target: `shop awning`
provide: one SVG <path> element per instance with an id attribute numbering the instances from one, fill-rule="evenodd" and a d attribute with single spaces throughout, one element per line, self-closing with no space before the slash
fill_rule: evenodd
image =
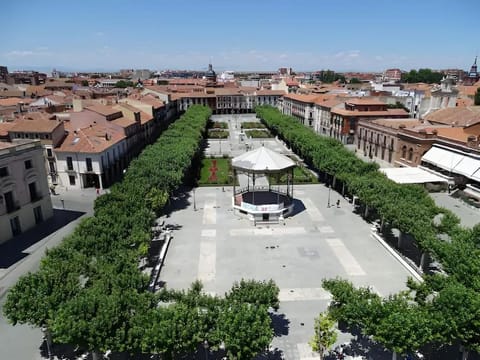
<path id="1" fill-rule="evenodd" d="M 480 168 L 480 159 L 477 159 L 466 156 L 465 155 L 455 168 L 454 166 L 453 172 L 471 178 L 477 172 L 479 177 L 480 175 L 478 172 Z"/>
<path id="2" fill-rule="evenodd" d="M 381 168 L 380 171 L 385 174 L 388 178 L 397 183 L 404 184 L 415 184 L 428 183 L 443 182 L 447 182 L 447 180 L 441 177 L 436 175 L 417 167 L 402 167 L 400 168 Z"/>
<path id="3" fill-rule="evenodd" d="M 460 162 L 464 156 L 460 154 L 438 147 L 434 146 L 423 155 L 422 160 L 423 161 L 430 163 L 438 167 L 448 171 L 452 171 Z"/>

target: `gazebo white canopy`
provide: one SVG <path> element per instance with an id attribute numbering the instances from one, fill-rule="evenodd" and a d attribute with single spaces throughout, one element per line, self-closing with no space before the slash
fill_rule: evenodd
<path id="1" fill-rule="evenodd" d="M 266 173 L 277 172 L 295 167 L 296 165 L 294 161 L 287 157 L 271 150 L 263 146 L 254 150 L 247 152 L 232 159 L 232 166 L 237 169 L 252 173 Z"/>
<path id="2" fill-rule="evenodd" d="M 294 169 L 296 165 L 295 161 L 263 146 L 245 153 L 232 159 L 232 165 L 235 179 L 237 175 L 237 171 L 246 175 L 247 182 L 236 189 L 235 180 L 233 185 L 233 208 L 248 214 L 254 222 L 261 220 L 266 221 L 275 221 L 290 213 L 293 208 L 293 183 Z M 278 181 L 282 173 L 286 173 L 286 191 L 282 189 L 280 185 L 271 187 L 268 177 L 276 174 Z M 256 180 L 266 179 L 269 184 L 256 185 Z"/>

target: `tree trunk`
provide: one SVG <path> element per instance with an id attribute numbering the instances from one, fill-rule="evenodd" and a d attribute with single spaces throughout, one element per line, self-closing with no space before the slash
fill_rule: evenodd
<path id="1" fill-rule="evenodd" d="M 460 359 L 463 360 L 467 360 L 469 355 L 469 350 L 467 349 L 462 345 L 460 345 L 459 349 L 460 355 Z"/>
<path id="2" fill-rule="evenodd" d="M 369 212 L 368 206 L 369 205 L 365 204 L 365 209 L 364 216 L 365 220 L 368 216 L 368 210 Z"/>
<path id="3" fill-rule="evenodd" d="M 422 271 L 425 269 L 428 256 L 428 253 L 424 251 L 423 250 L 421 255 L 419 267 Z"/>
<path id="4" fill-rule="evenodd" d="M 397 244 L 397 248 L 400 249 L 402 248 L 403 238 L 403 232 L 401 231 L 399 231 L 398 241 Z"/>
<path id="5" fill-rule="evenodd" d="M 103 358 L 103 354 L 98 351 L 94 350 L 93 352 L 92 350 L 92 360 L 101 360 Z"/>
<path id="6" fill-rule="evenodd" d="M 342 196 L 345 196 L 345 182 L 343 182 L 342 189 Z"/>
<path id="7" fill-rule="evenodd" d="M 397 353 L 394 351 L 392 354 L 392 360 L 397 360 Z"/>

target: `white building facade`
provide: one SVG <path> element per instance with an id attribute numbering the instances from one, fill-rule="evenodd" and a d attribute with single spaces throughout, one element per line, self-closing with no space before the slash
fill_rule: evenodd
<path id="1" fill-rule="evenodd" d="M 7 241 L 53 216 L 53 211 L 45 168 L 43 154 L 44 150 L 39 140 L 19 143 L 0 143 L 0 243 Z"/>

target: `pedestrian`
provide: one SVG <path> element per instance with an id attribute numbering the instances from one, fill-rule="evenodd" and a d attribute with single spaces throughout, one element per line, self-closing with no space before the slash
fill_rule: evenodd
<path id="1" fill-rule="evenodd" d="M 336 203 L 337 208 L 341 207 L 340 206 L 340 199 L 338 199 Z"/>
<path id="2" fill-rule="evenodd" d="M 96 187 L 96 195 L 98 196 L 100 194 L 100 190 L 99 187 Z"/>

